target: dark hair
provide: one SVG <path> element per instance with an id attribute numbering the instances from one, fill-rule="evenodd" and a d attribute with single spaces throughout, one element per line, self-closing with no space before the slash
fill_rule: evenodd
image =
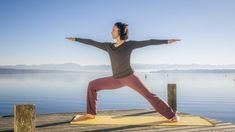
<path id="1" fill-rule="evenodd" d="M 117 27 L 119 30 L 120 39 L 125 40 L 129 39 L 128 38 L 128 24 L 120 22 L 117 22 L 113 25 L 117 26 Z"/>

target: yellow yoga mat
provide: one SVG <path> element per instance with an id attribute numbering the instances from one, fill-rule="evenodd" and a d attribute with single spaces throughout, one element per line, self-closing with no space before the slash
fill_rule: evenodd
<path id="1" fill-rule="evenodd" d="M 169 120 L 164 117 L 158 116 L 124 116 L 120 117 L 110 116 L 96 115 L 95 119 L 91 119 L 80 121 L 71 121 L 70 124 L 78 124 L 76 125 L 83 124 L 108 124 L 106 125 L 113 124 L 133 125 L 168 125 L 179 126 L 186 125 L 203 126 L 214 126 L 214 123 L 208 120 L 198 116 L 180 116 L 180 119 L 182 119 L 178 122 L 173 122 L 167 121 Z"/>

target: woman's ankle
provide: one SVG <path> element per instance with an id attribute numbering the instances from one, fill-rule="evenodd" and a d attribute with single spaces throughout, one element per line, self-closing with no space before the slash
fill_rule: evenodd
<path id="1" fill-rule="evenodd" d="M 95 117 L 96 115 L 88 113 L 85 114 L 90 117 Z"/>

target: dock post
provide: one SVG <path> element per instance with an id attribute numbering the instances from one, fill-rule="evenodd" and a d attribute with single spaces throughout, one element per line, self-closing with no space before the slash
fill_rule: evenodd
<path id="1" fill-rule="evenodd" d="M 34 104 L 19 104 L 14 106 L 14 132 L 35 132 L 35 121 L 36 117 L 35 106 Z"/>
<path id="2" fill-rule="evenodd" d="M 177 109 L 176 91 L 176 84 L 169 84 L 167 85 L 168 89 L 168 103 L 172 108 L 175 113 Z"/>

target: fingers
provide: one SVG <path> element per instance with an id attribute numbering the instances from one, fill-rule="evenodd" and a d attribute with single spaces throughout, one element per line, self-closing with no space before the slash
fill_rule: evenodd
<path id="1" fill-rule="evenodd" d="M 170 39 L 171 42 L 181 41 L 181 39 Z"/>
<path id="2" fill-rule="evenodd" d="M 71 37 L 67 37 L 64 39 L 67 39 L 71 41 L 75 41 L 75 38 Z"/>
<path id="3" fill-rule="evenodd" d="M 181 39 L 169 39 L 168 43 L 171 44 L 172 44 L 178 41 L 181 41 Z"/>
<path id="4" fill-rule="evenodd" d="M 181 41 L 181 39 L 170 39 L 173 41 Z"/>

